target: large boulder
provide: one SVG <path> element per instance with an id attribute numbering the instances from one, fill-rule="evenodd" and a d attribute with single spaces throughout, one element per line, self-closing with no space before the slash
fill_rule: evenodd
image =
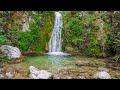
<path id="1" fill-rule="evenodd" d="M 30 66 L 29 69 L 30 69 L 30 73 L 29 77 L 32 79 L 49 79 L 52 75 L 53 74 L 45 70 L 40 70 L 32 66 Z"/>
<path id="2" fill-rule="evenodd" d="M 101 67 L 97 69 L 99 70 L 93 77 L 93 78 L 98 79 L 111 79 L 111 77 L 108 72 L 110 71 L 106 68 Z"/>
<path id="3" fill-rule="evenodd" d="M 111 77 L 107 72 L 103 71 L 99 72 L 97 72 L 94 76 L 93 78 L 98 79 L 111 79 Z"/>
<path id="4" fill-rule="evenodd" d="M 8 56 L 9 59 L 14 59 L 22 57 L 21 56 L 21 50 L 20 52 L 19 48 L 7 45 L 2 45 L 0 48 L 1 51 Z"/>

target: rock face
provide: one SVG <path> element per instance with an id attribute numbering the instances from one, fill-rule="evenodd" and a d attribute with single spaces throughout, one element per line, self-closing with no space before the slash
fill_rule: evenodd
<path id="1" fill-rule="evenodd" d="M 4 45 L 0 47 L 0 49 L 3 53 L 7 55 L 9 59 L 20 58 L 21 57 L 21 53 L 20 50 L 16 47 L 11 46 L 7 45 Z"/>
<path id="2" fill-rule="evenodd" d="M 101 67 L 97 69 L 100 71 L 96 73 L 93 77 L 93 78 L 98 79 L 111 79 L 111 77 L 108 72 L 110 71 L 106 68 Z"/>
<path id="3" fill-rule="evenodd" d="M 45 70 L 40 70 L 32 66 L 30 66 L 29 69 L 30 69 L 30 73 L 29 77 L 32 79 L 49 79 L 52 75 L 52 73 L 48 72 Z"/>
<path id="4" fill-rule="evenodd" d="M 22 29 L 23 32 L 28 31 L 30 31 L 29 26 L 29 24 L 31 21 L 32 20 L 31 17 L 26 17 L 28 16 L 24 14 L 23 17 L 25 18 L 23 19 L 24 23 Z"/>

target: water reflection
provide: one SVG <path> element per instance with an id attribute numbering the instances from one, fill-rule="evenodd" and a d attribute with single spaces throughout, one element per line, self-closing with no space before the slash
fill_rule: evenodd
<path id="1" fill-rule="evenodd" d="M 70 60 L 71 57 L 69 56 L 70 57 L 66 56 L 47 56 L 49 61 L 51 62 L 49 62 L 51 65 L 52 69 L 58 69 L 56 68 L 63 67 L 66 63 L 66 61 Z"/>
<path id="2" fill-rule="evenodd" d="M 48 60 L 58 63 L 59 62 L 67 59 L 69 57 L 61 56 L 48 56 Z"/>
<path id="3" fill-rule="evenodd" d="M 51 71 L 61 69 L 59 68 L 70 66 L 74 64 L 72 62 L 74 61 L 73 56 L 67 56 L 55 55 L 57 56 L 53 55 L 44 55 L 40 56 L 30 56 L 26 57 L 25 63 L 24 61 L 21 65 L 25 66 L 29 68 L 29 66 L 33 66 L 42 70 L 42 69 L 46 70 L 50 70 Z"/>

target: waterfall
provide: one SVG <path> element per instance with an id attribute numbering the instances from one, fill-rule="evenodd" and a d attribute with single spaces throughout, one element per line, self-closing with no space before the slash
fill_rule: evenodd
<path id="1" fill-rule="evenodd" d="M 49 52 L 60 52 L 61 50 L 61 44 L 62 46 L 61 42 L 62 44 L 61 40 L 61 36 L 62 26 L 62 16 L 59 12 L 55 12 L 55 20 L 54 27 L 52 33 L 52 35 L 50 39 L 49 46 Z"/>
<path id="2" fill-rule="evenodd" d="M 71 55 L 66 53 L 61 52 L 62 47 L 61 49 L 62 45 L 61 33 L 62 31 L 62 16 L 59 12 L 55 12 L 55 20 L 53 29 L 51 37 L 49 43 L 49 52 L 44 54 L 53 55 Z"/>

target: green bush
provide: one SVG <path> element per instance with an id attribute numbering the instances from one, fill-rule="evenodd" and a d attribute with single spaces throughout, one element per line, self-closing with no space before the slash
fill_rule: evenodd
<path id="1" fill-rule="evenodd" d="M 9 44 L 11 42 L 5 37 L 8 35 L 5 34 L 3 29 L 1 27 L 0 29 L 0 35 L 1 33 L 0 38 L 0 44 Z"/>
<path id="2" fill-rule="evenodd" d="M 120 25 L 120 13 L 118 10 L 117 12 L 111 11 L 112 12 L 104 11 L 61 11 L 63 21 L 62 40 L 62 46 L 65 51 L 65 47 L 68 46 L 75 47 L 79 52 L 77 53 L 81 53 L 85 55 L 90 56 L 98 57 L 103 53 L 109 53 L 109 56 L 113 55 L 114 56 L 119 56 L 120 54 L 120 29 L 119 31 Z M 15 46 L 19 46 L 22 51 L 27 52 L 25 51 L 40 52 L 44 52 L 48 50 L 48 43 L 51 36 L 52 29 L 54 24 L 54 12 L 56 11 L 49 11 L 51 12 L 45 11 L 33 11 L 36 13 L 29 12 L 9 11 L 1 11 L 0 14 L 0 44 L 9 44 Z M 29 30 L 31 31 L 23 32 L 21 31 L 23 22 L 22 21 L 22 15 L 25 14 L 29 16 L 30 16 L 32 20 L 29 25 Z M 103 23 L 103 31 L 101 34 L 100 29 L 100 23 L 97 22 L 100 17 Z M 100 36 L 102 36 L 102 39 L 99 39 Z"/>
<path id="3" fill-rule="evenodd" d="M 3 35 L 1 35 L 0 38 L 0 44 L 5 44 L 7 41 L 6 37 Z"/>
<path id="4" fill-rule="evenodd" d="M 0 55 L 0 62 L 7 62 L 9 60 L 7 56 L 5 55 Z"/>
<path id="5" fill-rule="evenodd" d="M 29 26 L 30 31 L 23 32 L 19 32 L 17 35 L 18 41 L 18 43 L 17 43 L 20 48 L 22 51 L 26 51 L 30 50 L 35 51 L 39 44 L 40 38 L 40 29 L 38 25 L 37 24 L 40 18 L 39 16 L 34 16 L 35 19 L 33 19 L 35 20 L 30 23 L 30 28 Z"/>
<path id="6" fill-rule="evenodd" d="M 100 57 L 101 55 L 100 49 L 97 47 L 87 47 L 89 48 L 85 48 L 83 53 L 88 56 Z"/>
<path id="7" fill-rule="evenodd" d="M 30 48 L 32 41 L 33 43 L 33 38 L 31 34 L 31 32 L 27 32 L 29 31 L 25 32 L 19 32 L 18 35 L 18 46 L 19 46 L 21 50 L 26 51 Z"/>
<path id="8" fill-rule="evenodd" d="M 75 14 L 70 16 L 70 14 L 69 14 L 68 18 L 69 16 L 69 20 L 65 20 L 69 22 L 66 22 L 64 23 L 65 27 L 63 28 L 64 34 L 63 32 L 63 37 L 64 41 L 63 44 L 67 45 L 71 44 L 73 47 L 77 47 L 80 52 L 85 55 L 98 57 L 100 56 L 102 52 L 101 53 L 98 43 L 99 42 L 95 39 L 97 38 L 96 33 L 98 32 L 99 28 L 99 27 L 95 25 L 96 18 L 94 14 L 96 12 L 84 12 L 84 15 L 82 16 L 79 15 L 83 12 L 75 12 L 77 13 L 73 13 Z M 67 12 L 69 13 L 71 12 Z"/>

